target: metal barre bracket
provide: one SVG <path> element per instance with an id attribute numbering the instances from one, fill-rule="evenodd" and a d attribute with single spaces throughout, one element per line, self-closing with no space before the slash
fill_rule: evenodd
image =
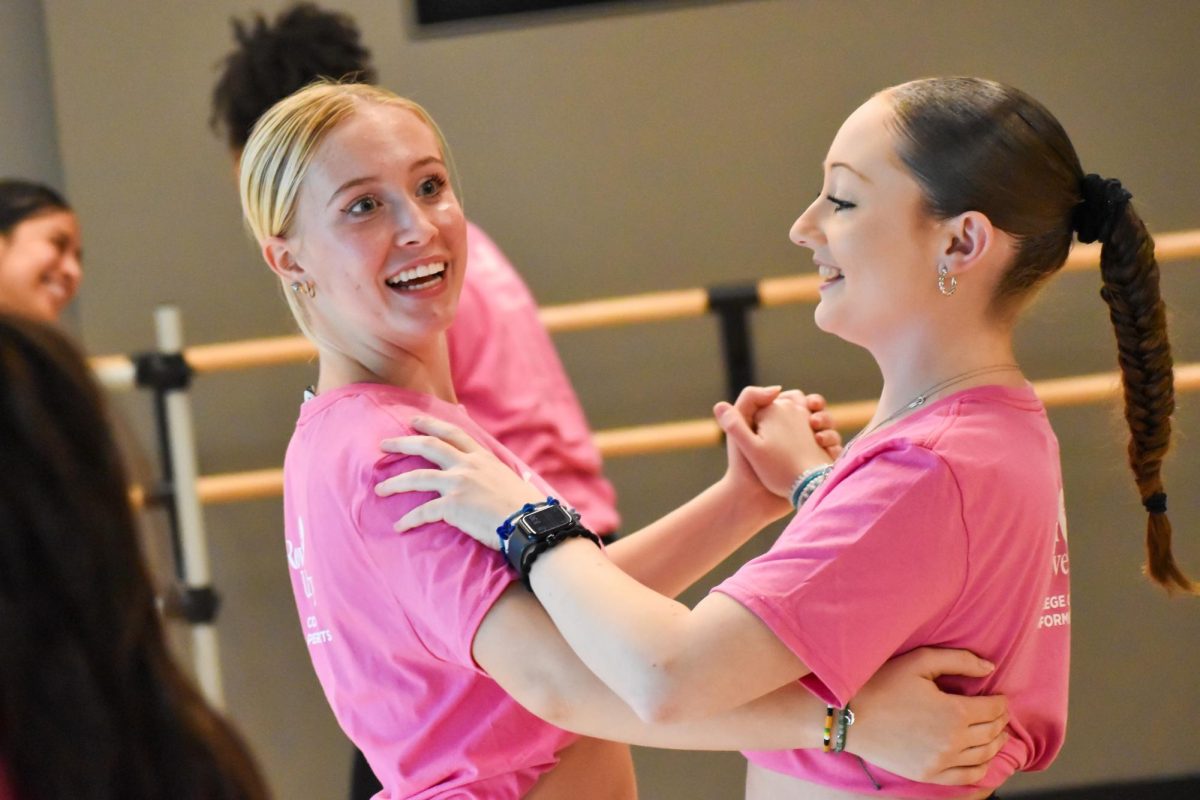
<path id="1" fill-rule="evenodd" d="M 137 386 L 162 391 L 182 390 L 189 387 L 195 372 L 181 353 L 148 352 L 134 355 L 131 358 L 135 366 L 135 382 Z"/>
<path id="2" fill-rule="evenodd" d="M 210 585 L 201 587 L 179 587 L 169 593 L 166 602 L 166 613 L 171 616 L 185 620 L 192 624 L 210 624 L 215 621 L 220 605 L 220 597 Z"/>
<path id="3" fill-rule="evenodd" d="M 728 400 L 733 401 L 744 387 L 756 383 L 753 351 L 748 322 L 749 312 L 761 305 L 758 283 L 743 283 L 711 286 L 707 289 L 708 307 L 720 320 L 722 347 L 726 370 Z"/>

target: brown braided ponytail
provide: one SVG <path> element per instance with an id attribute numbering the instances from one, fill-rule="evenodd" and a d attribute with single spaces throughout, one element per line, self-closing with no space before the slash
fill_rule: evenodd
<path id="1" fill-rule="evenodd" d="M 1100 268 L 1103 285 L 1101 295 L 1109 307 L 1117 341 L 1124 396 L 1125 417 L 1129 427 L 1128 460 L 1143 503 L 1149 515 L 1147 530 L 1147 571 L 1151 578 L 1169 591 L 1179 589 L 1192 594 L 1200 593 L 1200 586 L 1189 579 L 1176 564 L 1171 547 L 1172 532 L 1161 474 L 1162 462 L 1170 446 L 1171 418 L 1174 408 L 1173 362 L 1167 334 L 1165 305 L 1160 294 L 1158 265 L 1155 257 L 1153 240 L 1128 200 L 1129 196 L 1116 181 L 1103 181 L 1096 175 L 1087 175 L 1082 182 L 1083 207 L 1091 206 L 1095 211 L 1076 222 L 1081 241 L 1102 240 Z M 1087 217 L 1100 222 L 1093 227 Z"/>
<path id="2" fill-rule="evenodd" d="M 1075 233 L 1082 243 L 1101 241 L 1102 295 L 1109 305 L 1117 339 L 1125 401 L 1125 415 L 1130 429 L 1129 462 L 1149 517 L 1147 573 L 1164 588 L 1200 595 L 1200 587 L 1185 576 L 1174 561 L 1160 467 L 1169 446 L 1174 399 L 1172 363 L 1153 241 L 1119 182 L 1084 174 L 1072 143 L 1057 119 L 1039 101 L 1012 87 L 973 77 L 945 77 L 913 81 L 885 90 L 895 112 L 891 122 L 899 157 L 921 186 L 929 212 L 941 220 L 972 210 L 985 214 L 994 225 L 1012 236 L 1018 245 L 1012 262 L 996 287 L 991 310 L 998 319 L 1012 319 L 1042 283 L 1064 264 Z"/>

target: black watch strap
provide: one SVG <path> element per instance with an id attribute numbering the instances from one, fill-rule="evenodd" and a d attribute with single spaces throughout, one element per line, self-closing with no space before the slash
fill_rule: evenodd
<path id="1" fill-rule="evenodd" d="M 533 564 L 541 554 L 568 539 L 579 537 L 588 538 L 601 548 L 600 538 L 580 523 L 578 513 L 561 509 L 569 514 L 569 520 L 565 519 L 561 524 L 553 524 L 543 531 L 535 525 L 524 524 L 524 518 L 517 520 L 513 527 L 513 531 L 505 542 L 504 553 L 508 562 L 528 588 L 532 589 L 529 574 Z M 540 510 L 532 512 L 527 516 L 539 513 Z"/>

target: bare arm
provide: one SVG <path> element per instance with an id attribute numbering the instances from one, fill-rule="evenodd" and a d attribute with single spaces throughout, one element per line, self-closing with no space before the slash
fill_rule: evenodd
<path id="1" fill-rule="evenodd" d="M 703 750 L 776 749 L 820 746 L 825 704 L 794 683 L 742 706 L 707 718 L 673 723 L 649 723 L 637 715 L 577 659 L 531 594 L 515 584 L 495 604 L 477 632 L 472 649 L 477 662 L 517 701 L 544 720 L 581 734 L 659 748 Z M 848 749 L 889 770 L 914 780 L 950 784 L 977 782 L 991 759 L 1006 740 L 1007 707 L 1003 698 L 967 698 L 941 694 L 932 680 L 940 673 L 951 671 L 984 676 L 992 667 L 967 652 L 923 649 L 889 662 L 854 700 L 857 718 Z"/>

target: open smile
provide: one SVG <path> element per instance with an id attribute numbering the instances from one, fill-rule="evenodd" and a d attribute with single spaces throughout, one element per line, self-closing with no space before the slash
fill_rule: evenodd
<path id="1" fill-rule="evenodd" d="M 834 284 L 844 279 L 844 275 L 840 269 L 828 264 L 818 263 L 818 274 L 822 280 L 821 288 L 823 289 Z"/>
<path id="2" fill-rule="evenodd" d="M 448 266 L 446 262 L 433 262 L 435 263 L 424 264 L 402 271 L 385 281 L 388 286 L 403 292 L 416 292 L 431 288 L 445 281 Z"/>

